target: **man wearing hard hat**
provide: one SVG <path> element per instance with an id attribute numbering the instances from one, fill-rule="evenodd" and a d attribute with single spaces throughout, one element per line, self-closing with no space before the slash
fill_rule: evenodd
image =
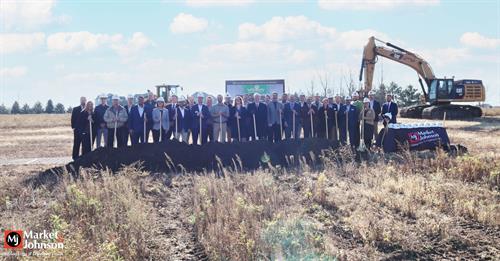
<path id="1" fill-rule="evenodd" d="M 95 107 L 96 121 L 95 123 L 97 127 L 96 139 L 96 143 L 97 147 L 107 146 L 108 142 L 109 135 L 107 127 L 103 117 L 104 117 L 105 112 L 107 111 L 109 107 L 107 103 L 107 98 L 109 97 L 105 94 L 101 94 L 99 97 L 101 102 L 99 105 Z M 101 145 L 101 139 L 103 136 L 103 145 Z"/>

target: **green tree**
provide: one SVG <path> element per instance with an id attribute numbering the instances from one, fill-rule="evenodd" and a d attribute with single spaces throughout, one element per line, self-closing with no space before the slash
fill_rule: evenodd
<path id="1" fill-rule="evenodd" d="M 40 114 L 44 112 L 44 110 L 42 104 L 38 101 L 34 104 L 33 109 L 33 113 L 38 114 Z"/>
<path id="2" fill-rule="evenodd" d="M 72 109 L 73 109 L 70 105 L 68 108 L 67 106 L 66 113 L 72 113 Z"/>
<path id="3" fill-rule="evenodd" d="M 9 111 L 3 103 L 1 106 L 0 104 L 0 114 L 9 114 Z"/>
<path id="4" fill-rule="evenodd" d="M 31 110 L 28 104 L 26 104 L 28 103 L 24 104 L 21 110 L 21 113 L 24 114 L 30 114 L 31 112 Z"/>
<path id="5" fill-rule="evenodd" d="M 55 108 L 54 111 L 54 112 L 58 114 L 62 114 L 65 113 L 65 108 L 63 104 L 59 103 L 57 103 Z"/>
<path id="6" fill-rule="evenodd" d="M 18 102 L 16 101 L 15 101 L 11 108 L 11 114 L 19 114 L 20 112 L 20 107 Z"/>
<path id="7" fill-rule="evenodd" d="M 54 113 L 54 107 L 53 102 L 50 98 L 47 102 L 47 104 L 45 108 L 45 112 L 49 114 Z"/>
<path id="8" fill-rule="evenodd" d="M 400 96 L 400 102 L 402 107 L 405 107 L 418 104 L 420 100 L 420 94 L 421 96 L 419 89 L 415 88 L 411 85 L 408 85 L 406 88 L 401 91 Z"/>

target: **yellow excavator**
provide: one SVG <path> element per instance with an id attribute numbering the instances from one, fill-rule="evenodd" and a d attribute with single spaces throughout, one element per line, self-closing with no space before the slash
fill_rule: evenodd
<path id="1" fill-rule="evenodd" d="M 408 66 L 417 72 L 419 82 L 423 92 L 424 102 L 425 103 L 404 108 L 400 111 L 401 117 L 415 118 L 442 119 L 445 113 L 447 119 L 465 119 L 478 117 L 482 117 L 482 109 L 476 106 L 450 104 L 453 102 L 481 102 L 485 100 L 485 89 L 481 80 L 466 79 L 462 80 L 456 80 L 448 78 L 436 78 L 432 69 L 428 62 L 416 54 L 387 42 L 382 41 L 372 36 L 364 48 L 359 80 L 361 83 L 364 74 L 364 87 L 362 91 L 365 95 L 371 90 L 375 67 L 378 57 L 381 56 L 391 60 Z M 425 88 L 421 80 L 425 81 L 427 88 Z M 376 42 L 381 43 L 386 46 L 377 45 Z"/>

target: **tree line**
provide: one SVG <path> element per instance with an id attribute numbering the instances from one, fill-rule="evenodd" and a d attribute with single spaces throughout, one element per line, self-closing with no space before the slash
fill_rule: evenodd
<path id="1" fill-rule="evenodd" d="M 20 106 L 19 102 L 15 101 L 11 107 L 7 108 L 4 104 L 0 105 L 0 114 L 40 114 L 44 113 L 53 114 L 57 114 L 70 113 L 72 110 L 71 106 L 67 108 L 61 103 L 57 103 L 55 106 L 53 100 L 49 99 L 44 107 L 41 102 L 37 101 L 31 108 L 26 102 L 23 106 Z"/>

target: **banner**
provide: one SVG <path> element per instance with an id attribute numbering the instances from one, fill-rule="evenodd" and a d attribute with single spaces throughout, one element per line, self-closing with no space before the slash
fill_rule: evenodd
<path id="1" fill-rule="evenodd" d="M 422 127 L 418 128 L 403 128 L 397 129 L 393 128 L 389 128 L 386 134 L 384 136 L 384 129 L 382 129 L 378 137 L 377 144 L 379 146 L 383 145 L 384 152 L 394 152 L 398 150 L 398 146 L 408 146 L 410 150 L 419 150 L 434 149 L 440 146 L 449 144 L 449 138 L 445 128 L 441 127 Z"/>
<path id="2" fill-rule="evenodd" d="M 284 93 L 285 87 L 284 80 L 234 80 L 226 81 L 226 92 L 233 97 L 246 94 L 253 95 L 251 94 L 257 93 L 265 95 L 271 94 L 275 92 L 280 96 Z"/>

